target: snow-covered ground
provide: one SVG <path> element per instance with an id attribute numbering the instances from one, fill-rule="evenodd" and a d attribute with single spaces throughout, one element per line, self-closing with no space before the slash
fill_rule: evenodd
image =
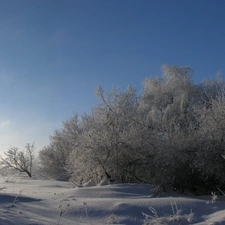
<path id="1" fill-rule="evenodd" d="M 188 195 L 180 195 L 172 193 L 168 193 L 158 197 L 153 197 L 153 186 L 144 184 L 119 184 L 95 186 L 75 187 L 71 183 L 53 180 L 28 178 L 23 176 L 13 177 L 12 182 L 5 182 L 6 177 L 0 177 L 0 225 L 73 225 L 90 224 L 94 225 L 113 224 L 139 225 L 146 224 L 187 224 L 210 225 L 225 224 L 225 200 L 223 196 L 219 196 L 215 203 L 212 203 L 212 196 L 207 196 L 199 197 Z M 148 216 L 148 220 L 144 219 Z"/>

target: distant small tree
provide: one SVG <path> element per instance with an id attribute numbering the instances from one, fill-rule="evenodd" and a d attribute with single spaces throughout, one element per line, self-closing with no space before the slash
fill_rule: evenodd
<path id="1" fill-rule="evenodd" d="M 5 168 L 8 168 L 13 169 L 18 171 L 28 173 L 26 174 L 30 177 L 32 177 L 32 170 L 34 157 L 34 153 L 35 147 L 34 143 L 30 144 L 31 143 L 27 143 L 24 151 L 20 151 L 19 148 L 15 147 L 10 147 L 7 152 L 3 153 L 5 154 L 5 158 L 1 157 L 0 165 Z"/>

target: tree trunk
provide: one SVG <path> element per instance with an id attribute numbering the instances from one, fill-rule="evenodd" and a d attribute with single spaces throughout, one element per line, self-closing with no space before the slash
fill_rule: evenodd
<path id="1" fill-rule="evenodd" d="M 31 172 L 27 171 L 25 171 L 28 175 L 29 177 L 33 177 L 32 176 Z"/>

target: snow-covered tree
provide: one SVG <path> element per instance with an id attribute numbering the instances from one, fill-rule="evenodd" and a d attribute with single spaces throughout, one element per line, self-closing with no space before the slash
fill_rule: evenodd
<path id="1" fill-rule="evenodd" d="M 33 142 L 33 144 L 27 143 L 24 151 L 20 151 L 19 148 L 15 147 L 11 147 L 8 151 L 4 153 L 5 155 L 5 157 L 1 157 L 1 159 L 0 163 L 2 167 L 13 169 L 22 172 L 27 173 L 27 174 L 30 178 L 32 175 L 32 171 L 34 158 L 34 154 L 35 146 Z"/>
<path id="2" fill-rule="evenodd" d="M 193 161 L 193 168 L 199 171 L 199 179 L 202 179 L 209 187 L 213 184 L 221 185 L 225 185 L 225 162 L 223 158 L 223 154 L 225 153 L 225 93 L 225 84 L 220 78 L 215 81 L 208 81 L 205 85 L 205 91 L 207 98 L 204 103 L 199 109 L 199 122 L 200 126 L 199 133 L 199 147 L 197 152 Z"/>
<path id="3" fill-rule="evenodd" d="M 140 144 L 134 143 L 137 137 L 136 133 L 134 133 L 134 126 L 137 115 L 136 110 L 137 112 L 138 99 L 136 96 L 136 90 L 129 86 L 126 91 L 121 93 L 115 89 L 108 93 L 104 93 L 101 87 L 97 87 L 96 94 L 102 103 L 93 108 L 91 115 L 83 115 L 81 123 L 83 131 L 79 138 L 79 144 L 77 148 L 71 152 L 69 167 L 69 170 L 72 175 L 73 180 L 79 180 L 73 182 L 84 182 L 88 179 L 99 179 L 99 177 L 105 177 L 110 180 L 115 179 L 115 178 L 124 181 L 128 179 L 138 179 L 138 176 L 135 175 L 136 171 L 133 167 L 140 157 L 140 152 L 138 153 L 137 149 Z"/>
<path id="4" fill-rule="evenodd" d="M 50 143 L 49 145 L 44 147 L 39 153 L 40 167 L 41 171 L 46 175 L 52 178 L 55 178 L 64 180 L 68 180 L 69 178 L 67 172 L 65 168 L 67 164 L 68 157 L 70 156 L 70 152 L 76 147 L 77 143 L 77 138 L 79 135 L 81 131 L 79 124 L 78 115 L 74 115 L 72 118 L 64 122 L 63 123 L 63 128 L 55 131 L 53 135 L 50 138 Z"/>
<path id="5" fill-rule="evenodd" d="M 51 136 L 50 145 L 44 148 L 40 153 L 40 159 L 44 170 L 54 178 L 65 177 L 78 185 L 93 180 L 97 183 L 104 177 L 110 181 L 117 179 L 123 182 L 149 182 L 166 186 L 170 185 L 176 190 L 188 189 L 194 192 L 205 192 L 215 190 L 216 186 L 225 187 L 224 143 L 225 125 L 225 106 L 224 83 L 222 79 L 212 80 L 205 80 L 202 84 L 195 85 L 192 79 L 192 71 L 190 67 L 183 67 L 163 65 L 161 77 L 151 77 L 144 80 L 142 94 L 138 97 L 135 89 L 130 86 L 123 92 L 114 88 L 111 92 L 106 92 L 99 86 L 95 92 L 101 103 L 92 108 L 91 113 L 79 116 L 77 115 L 63 123 L 63 128 L 57 131 Z"/>

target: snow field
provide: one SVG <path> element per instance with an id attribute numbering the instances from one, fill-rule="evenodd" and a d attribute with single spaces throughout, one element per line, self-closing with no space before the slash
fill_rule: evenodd
<path id="1" fill-rule="evenodd" d="M 72 183 L 53 180 L 41 179 L 35 179 L 19 176 L 14 179 L 14 183 L 6 182 L 1 177 L 0 206 L 0 225 L 77 225 L 90 224 L 94 225 L 113 224 L 138 225 L 169 224 L 179 224 L 184 225 L 188 224 L 205 225 L 214 225 L 225 224 L 225 200 L 223 196 L 219 196 L 215 203 L 211 203 L 211 196 L 205 196 L 199 197 L 188 195 L 181 195 L 174 193 L 166 193 L 159 197 L 153 197 L 154 186 L 145 184 L 115 184 L 111 185 L 74 187 Z"/>

